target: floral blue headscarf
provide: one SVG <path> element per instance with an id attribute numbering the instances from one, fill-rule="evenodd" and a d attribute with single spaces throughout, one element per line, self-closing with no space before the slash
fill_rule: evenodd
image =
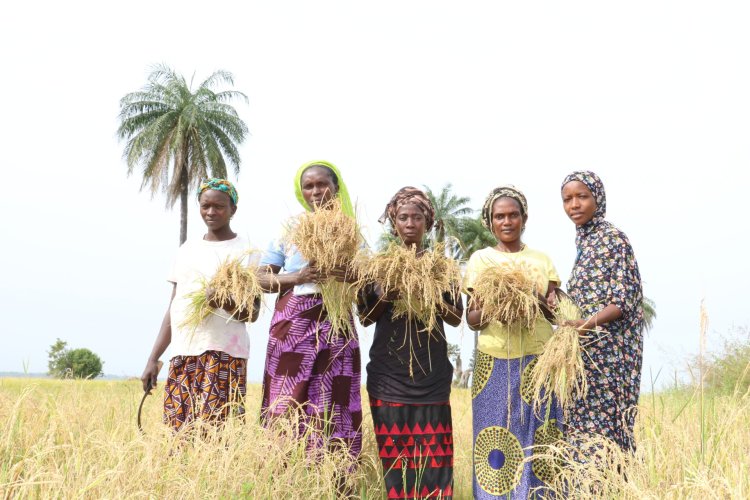
<path id="1" fill-rule="evenodd" d="M 236 190 L 232 183 L 225 179 L 215 178 L 211 178 L 201 183 L 197 191 L 198 198 L 205 191 L 210 189 L 224 192 L 229 196 L 233 204 L 237 206 L 238 199 L 238 195 Z"/>

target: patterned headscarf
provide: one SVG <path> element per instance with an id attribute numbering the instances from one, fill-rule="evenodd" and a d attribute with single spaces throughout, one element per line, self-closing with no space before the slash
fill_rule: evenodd
<path id="1" fill-rule="evenodd" d="M 508 184 L 496 188 L 492 190 L 486 199 L 481 212 L 481 220 L 483 225 L 492 232 L 492 208 L 496 200 L 503 197 L 507 197 L 513 199 L 518 202 L 521 208 L 521 216 L 528 216 L 528 205 L 525 195 L 518 189 L 515 186 Z"/>
<path id="2" fill-rule="evenodd" d="M 429 198 L 423 191 L 411 186 L 407 186 L 400 189 L 391 199 L 386 206 L 384 212 L 378 220 L 382 225 L 388 220 L 390 221 L 395 235 L 395 221 L 399 208 L 407 204 L 415 204 L 423 214 L 425 218 L 425 231 L 429 231 L 434 224 L 435 212 L 434 208 Z"/>
<path id="3" fill-rule="evenodd" d="M 603 184 L 600 178 L 593 171 L 575 171 L 567 176 L 562 183 L 561 190 L 568 183 L 572 181 L 580 181 L 588 188 L 595 200 L 597 206 L 593 218 L 585 224 L 576 227 L 576 245 L 580 254 L 583 248 L 586 235 L 593 231 L 600 226 L 610 224 L 605 220 L 606 212 L 606 196 Z"/>
<path id="4" fill-rule="evenodd" d="M 596 202 L 597 206 L 593 220 L 597 221 L 605 219 L 606 213 L 606 196 L 604 187 L 602 182 L 598 175 L 591 171 L 575 171 L 567 176 L 564 180 L 561 186 L 561 190 L 567 184 L 572 181 L 578 181 L 583 183 L 591 192 Z"/>
<path id="5" fill-rule="evenodd" d="M 298 170 L 295 176 L 295 193 L 298 200 L 303 207 L 308 211 L 312 211 L 312 207 L 309 206 L 302 193 L 301 184 L 301 179 L 304 172 L 309 168 L 316 166 L 321 167 L 330 171 L 334 174 L 336 178 L 335 183 L 338 189 L 336 195 L 341 202 L 342 210 L 347 216 L 354 218 L 355 214 L 347 188 L 339 171 L 333 164 L 325 161 L 314 161 L 302 165 Z"/>
<path id="6" fill-rule="evenodd" d="M 211 178 L 201 183 L 197 191 L 198 198 L 205 191 L 210 189 L 224 192 L 229 196 L 233 204 L 237 206 L 238 198 L 238 194 L 233 184 L 225 179 L 215 178 Z"/>

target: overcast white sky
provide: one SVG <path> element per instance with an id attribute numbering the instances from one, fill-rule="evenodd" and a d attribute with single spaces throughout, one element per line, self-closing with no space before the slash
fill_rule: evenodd
<path id="1" fill-rule="evenodd" d="M 709 346 L 716 347 L 732 328 L 750 324 L 745 288 L 750 276 L 747 227 L 750 145 L 750 7 L 744 2 L 637 1 L 625 2 L 446 2 L 442 1 L 316 2 L 74 2 L 14 2 L 3 7 L 0 23 L 2 117 L 0 124 L 3 225 L 0 298 L 1 330 L 0 371 L 46 372 L 47 350 L 57 337 L 100 354 L 110 375 L 140 375 L 169 299 L 170 288 L 164 279 L 177 248 L 179 211 L 165 211 L 163 198 L 138 192 L 139 178 L 127 178 L 121 144 L 115 138 L 120 97 L 143 86 L 150 64 L 164 62 L 199 81 L 217 68 L 231 71 L 250 102 L 236 106 L 253 134 L 241 147 L 243 165 L 237 184 L 241 200 L 232 227 L 261 248 L 279 231 L 281 220 L 299 211 L 292 189 L 293 174 L 302 162 L 323 158 L 340 166 L 372 242 L 381 232 L 376 220 L 389 197 L 404 184 L 439 188 L 449 182 L 478 209 L 490 188 L 509 181 L 525 191 L 531 208 L 525 242 L 550 254 L 565 281 L 574 259 L 574 227 L 561 210 L 559 182 L 574 168 L 599 172 L 607 190 L 609 219 L 630 235 L 640 266 L 646 294 L 657 303 L 658 321 L 646 340 L 644 380 L 664 366 L 663 379 L 669 378 L 698 347 L 699 303 L 705 297 L 711 320 Z M 261 380 L 270 311 L 251 327 L 250 380 Z M 452 331 L 449 340 L 461 343 L 467 363 L 472 348 L 471 331 Z M 201 237 L 203 228 L 194 203 L 190 207 L 189 237 Z M 372 331 L 360 330 L 364 345 L 369 347 Z"/>

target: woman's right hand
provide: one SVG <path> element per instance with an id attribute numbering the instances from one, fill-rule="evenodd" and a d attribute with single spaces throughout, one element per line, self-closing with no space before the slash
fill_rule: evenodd
<path id="1" fill-rule="evenodd" d="M 156 388 L 157 381 L 157 377 L 160 369 L 158 360 L 149 360 L 147 363 L 143 373 L 141 377 L 142 384 L 144 391 L 150 393 L 152 389 Z"/>
<path id="2" fill-rule="evenodd" d="M 312 265 L 309 265 L 304 267 L 298 271 L 297 276 L 297 284 L 300 285 L 308 283 L 313 283 L 318 284 L 324 281 L 325 277 L 321 271 Z"/>

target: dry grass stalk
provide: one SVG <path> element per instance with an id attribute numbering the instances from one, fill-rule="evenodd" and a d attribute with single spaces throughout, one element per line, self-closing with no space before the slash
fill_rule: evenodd
<path id="1" fill-rule="evenodd" d="M 308 262 L 324 273 L 343 268 L 349 268 L 361 246 L 363 240 L 355 219 L 343 213 L 339 199 L 334 199 L 326 207 L 300 215 L 288 229 L 287 240 L 294 244 Z M 356 298 L 357 288 L 351 284 L 330 278 L 320 285 L 321 293 L 328 319 L 332 327 L 331 333 L 350 333 L 351 327 L 352 308 Z"/>
<path id="2" fill-rule="evenodd" d="M 481 307 L 481 322 L 496 321 L 506 326 L 521 327 L 533 331 L 538 317 L 541 313 L 532 272 L 522 263 L 510 263 L 489 267 L 478 276 L 472 288 L 471 296 Z"/>
<path id="3" fill-rule="evenodd" d="M 578 330 L 574 327 L 565 325 L 566 321 L 581 319 L 581 312 L 571 299 L 563 295 L 559 300 L 555 313 L 555 321 L 558 325 L 552 337 L 548 340 L 533 369 L 531 383 L 534 396 L 534 407 L 537 412 L 554 396 L 565 410 L 574 400 L 585 397 L 588 390 Z"/>
<path id="4" fill-rule="evenodd" d="M 234 304 L 234 308 L 230 312 L 232 316 L 243 310 L 252 311 L 255 301 L 263 296 L 263 292 L 260 286 L 257 275 L 257 267 L 246 263 L 249 252 L 238 257 L 228 258 L 219 266 L 214 275 L 209 279 L 202 279 L 199 289 L 187 295 L 190 300 L 185 320 L 180 326 L 189 328 L 194 331 L 214 310 L 208 303 L 208 294 L 211 289 L 214 294 L 214 300 L 222 307 L 227 304 Z"/>
<path id="5" fill-rule="evenodd" d="M 461 276 L 455 260 L 445 256 L 443 245 L 437 245 L 433 250 L 418 254 L 415 246 L 407 247 L 399 244 L 391 243 L 384 251 L 358 259 L 357 266 L 360 279 L 359 286 L 369 283 L 377 283 L 385 295 L 396 291 L 399 297 L 393 304 L 393 318 L 407 318 L 407 330 L 402 348 L 409 349 L 409 375 L 414 376 L 415 345 L 421 346 L 423 342 L 430 342 L 432 333 L 437 325 L 438 311 L 443 301 L 443 294 L 447 292 L 454 293 L 458 292 Z M 416 331 L 411 331 L 411 326 L 416 320 L 424 326 Z M 431 366 L 418 366 L 419 370 L 428 374 Z"/>
<path id="6" fill-rule="evenodd" d="M 454 260 L 445 256 L 443 245 L 438 245 L 432 250 L 418 254 L 415 246 L 408 247 L 398 244 L 392 243 L 384 251 L 358 261 L 358 270 L 361 284 L 374 282 L 380 286 L 384 294 L 398 291 L 399 299 L 394 302 L 393 318 L 406 317 L 410 322 L 416 320 L 422 323 L 425 331 L 430 332 L 437 325 L 438 309 L 443 301 L 443 294 L 447 292 L 456 293 L 461 279 L 459 267 Z"/>

